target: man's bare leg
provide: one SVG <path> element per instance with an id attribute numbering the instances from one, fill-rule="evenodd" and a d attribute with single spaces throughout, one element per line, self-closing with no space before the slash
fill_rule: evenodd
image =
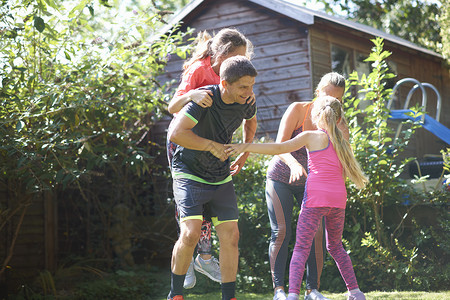
<path id="1" fill-rule="evenodd" d="M 235 221 L 231 221 L 222 223 L 216 227 L 216 231 L 218 235 L 220 244 L 220 251 L 219 260 L 222 277 L 222 283 L 231 282 L 236 281 L 236 277 L 238 266 L 238 258 L 239 254 L 238 249 L 239 234 L 238 223 Z"/>
<path id="2" fill-rule="evenodd" d="M 173 249 L 172 258 L 172 273 L 179 275 L 184 275 L 187 271 L 192 258 L 195 247 L 200 237 L 200 232 L 201 228 L 202 220 L 198 219 L 188 219 L 180 222 L 180 236 L 175 245 Z"/>

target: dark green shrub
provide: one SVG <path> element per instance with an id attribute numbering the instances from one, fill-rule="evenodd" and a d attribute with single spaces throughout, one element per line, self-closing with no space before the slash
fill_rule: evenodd
<path id="1" fill-rule="evenodd" d="M 239 219 L 240 239 L 239 246 L 240 256 L 238 278 L 238 288 L 244 291 L 260 292 L 272 287 L 270 268 L 268 258 L 268 246 L 270 235 L 270 224 L 267 212 L 267 207 L 265 197 L 265 186 L 266 170 L 271 157 L 261 155 L 251 154 L 242 170 L 233 179 L 238 200 L 239 212 Z"/>

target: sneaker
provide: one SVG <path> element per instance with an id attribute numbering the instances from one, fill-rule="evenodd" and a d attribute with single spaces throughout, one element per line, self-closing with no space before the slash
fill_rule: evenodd
<path id="1" fill-rule="evenodd" d="M 201 273 L 205 275 L 215 282 L 221 282 L 221 276 L 219 262 L 216 258 L 212 257 L 211 258 L 210 260 L 203 260 L 198 254 L 196 258 L 194 261 L 194 268 L 196 271 Z"/>
<path id="2" fill-rule="evenodd" d="M 299 300 L 299 295 L 294 293 L 289 293 L 286 299 L 289 300 Z"/>
<path id="3" fill-rule="evenodd" d="M 184 297 L 181 295 L 177 295 L 172 298 L 167 299 L 169 300 L 184 300 Z"/>
<path id="4" fill-rule="evenodd" d="M 310 294 L 307 295 L 305 291 L 305 295 L 304 300 L 330 300 L 322 295 L 317 289 L 313 289 Z"/>
<path id="5" fill-rule="evenodd" d="M 277 289 L 273 298 L 273 300 L 286 300 L 287 298 L 287 297 L 284 290 L 282 289 Z"/>
<path id="6" fill-rule="evenodd" d="M 359 291 L 354 294 L 352 294 L 348 293 L 347 296 L 348 296 L 347 300 L 364 300 L 366 299 L 364 293 L 360 291 Z"/>
<path id="7" fill-rule="evenodd" d="M 187 272 L 185 278 L 183 286 L 186 289 L 190 289 L 194 287 L 196 283 L 196 276 L 194 270 L 194 260 L 192 257 L 192 259 Z"/>

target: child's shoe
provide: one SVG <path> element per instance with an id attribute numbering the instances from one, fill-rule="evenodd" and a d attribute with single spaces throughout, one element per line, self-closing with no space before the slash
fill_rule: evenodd
<path id="1" fill-rule="evenodd" d="M 356 291 L 358 292 L 350 293 L 347 294 L 348 296 L 347 300 L 366 300 L 364 293 L 360 291 Z"/>
<path id="2" fill-rule="evenodd" d="M 299 295 L 294 293 L 289 293 L 287 297 L 287 300 L 299 300 Z"/>

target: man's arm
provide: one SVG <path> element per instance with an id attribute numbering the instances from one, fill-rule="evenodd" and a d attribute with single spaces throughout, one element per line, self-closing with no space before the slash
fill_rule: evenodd
<path id="1" fill-rule="evenodd" d="M 248 120 L 244 120 L 243 125 L 243 137 L 244 143 L 250 143 L 252 142 L 256 132 L 257 126 L 257 121 L 256 114 L 254 117 Z M 231 165 L 230 168 L 230 174 L 233 176 L 239 173 L 240 171 L 244 165 L 249 155 L 249 152 L 243 152 L 245 153 L 241 153 Z"/>
<path id="2" fill-rule="evenodd" d="M 222 161 L 224 161 L 229 157 L 225 152 L 225 147 L 221 144 L 211 140 L 203 138 L 195 134 L 192 129 L 196 124 L 196 122 L 185 115 L 181 115 L 176 118 L 173 128 L 169 133 L 169 140 L 179 145 L 188 149 L 203 151 L 209 151 L 215 156 Z"/>

